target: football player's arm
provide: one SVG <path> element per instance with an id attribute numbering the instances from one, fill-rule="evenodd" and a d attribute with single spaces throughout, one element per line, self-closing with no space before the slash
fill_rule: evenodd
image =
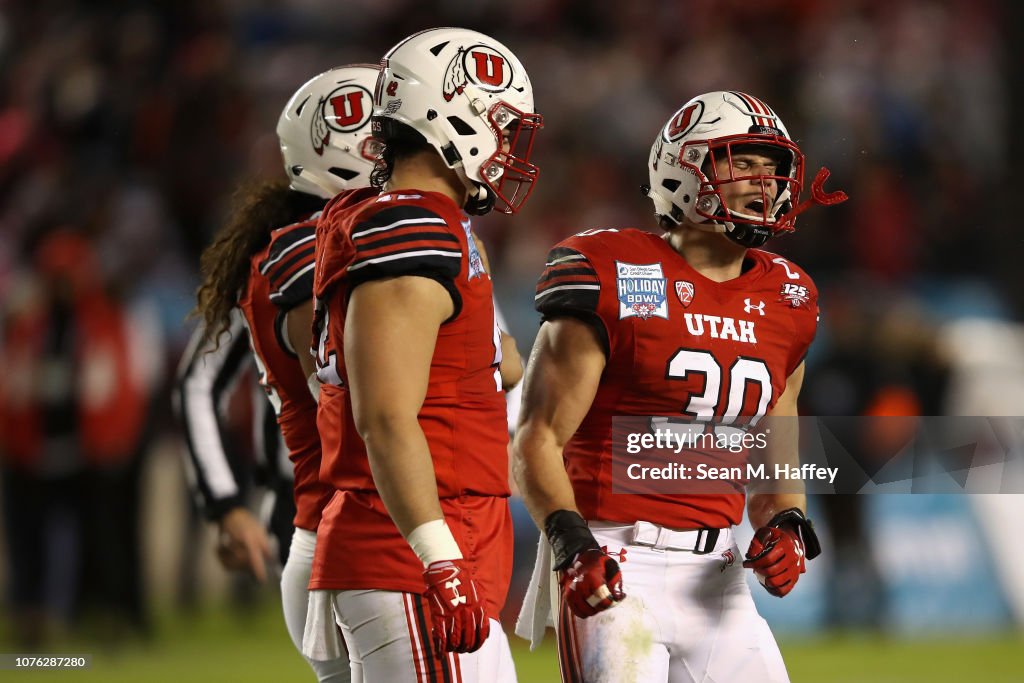
<path id="1" fill-rule="evenodd" d="M 776 464 L 799 468 L 799 433 L 797 401 L 804 377 L 804 366 L 802 362 L 788 378 L 785 389 L 773 409 L 768 413 L 771 432 L 764 449 L 766 471 L 774 473 Z M 757 484 L 748 487 L 747 512 L 751 525 L 756 529 L 765 525 L 779 512 L 792 508 L 806 510 L 806 497 L 802 491 L 778 492 L 779 483 L 775 481 L 759 482 L 764 491 L 759 493 Z M 804 488 L 799 480 L 791 480 L 785 484 L 787 489 Z"/>
<path id="2" fill-rule="evenodd" d="M 759 581 L 769 593 L 781 598 L 790 592 L 806 569 L 806 561 L 820 555 L 820 546 L 812 525 L 806 517 L 806 498 L 799 484 L 800 491 L 780 491 L 771 489 L 779 486 L 778 482 L 767 481 L 748 488 L 748 517 L 756 532 L 748 548 L 743 566 L 753 570 Z M 764 447 L 766 468 L 774 473 L 776 464 L 799 468 L 799 433 L 797 400 L 803 379 L 804 367 L 802 362 L 788 378 L 786 388 L 769 415 L 773 418 L 778 417 L 783 419 L 771 420 L 771 436 Z M 791 480 L 786 486 L 794 486 Z"/>
<path id="3" fill-rule="evenodd" d="M 541 327 L 527 368 L 521 411 L 513 445 L 513 473 L 531 516 L 541 529 L 549 515 L 558 510 L 577 512 L 574 495 L 563 461 L 563 448 L 575 432 L 591 407 L 606 361 L 605 354 L 592 328 L 576 318 L 566 317 L 545 322 Z"/>
<path id="4" fill-rule="evenodd" d="M 296 354 L 304 376 L 307 380 L 316 373 L 316 369 L 314 359 L 311 353 L 312 325 L 314 310 L 313 299 L 309 299 L 291 309 L 287 314 L 286 321 L 286 327 L 290 345 Z"/>
<path id="5" fill-rule="evenodd" d="M 563 595 L 574 615 L 585 618 L 611 607 L 625 597 L 618 563 L 602 550 L 577 509 L 571 484 L 563 463 L 563 449 L 591 408 L 606 362 L 605 353 L 593 328 L 577 318 L 563 317 L 545 322 L 541 328 L 527 369 L 521 413 L 512 449 L 514 476 L 532 517 L 545 534 L 554 553 L 554 569 L 558 572 Z"/>
<path id="6" fill-rule="evenodd" d="M 433 279 L 415 276 L 403 276 L 370 281 L 358 286 L 351 295 L 345 326 L 344 352 L 356 427 L 366 446 L 374 483 L 392 519 L 423 565 L 435 651 L 473 652 L 488 638 L 489 626 L 482 599 L 454 536 L 446 525 L 438 496 L 436 478 L 429 446 L 417 417 L 427 394 L 432 358 L 440 326 L 455 312 L 455 303 L 446 288 Z"/>
<path id="7" fill-rule="evenodd" d="M 399 530 L 406 538 L 421 525 L 443 519 L 429 446 L 417 417 L 426 396 L 432 358 L 440 325 L 455 311 L 452 298 L 439 282 L 423 277 L 404 276 L 370 281 L 357 287 L 352 293 L 345 321 L 344 349 L 356 429 L 365 443 L 374 482 L 389 513 Z"/>

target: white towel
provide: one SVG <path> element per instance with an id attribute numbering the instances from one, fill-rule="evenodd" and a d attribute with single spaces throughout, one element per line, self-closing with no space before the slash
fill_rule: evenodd
<path id="1" fill-rule="evenodd" d="M 302 654 L 313 661 L 331 661 L 347 655 L 336 619 L 334 608 L 335 598 L 337 591 L 323 590 L 310 590 L 302 647 Z"/>
<path id="2" fill-rule="evenodd" d="M 553 564 L 552 551 L 545 535 L 541 533 L 538 541 L 537 554 L 530 582 L 519 614 L 516 621 L 515 635 L 530 641 L 530 649 L 535 650 L 543 639 L 546 628 L 555 626 L 553 618 L 552 583 L 555 579 L 552 568 Z"/>

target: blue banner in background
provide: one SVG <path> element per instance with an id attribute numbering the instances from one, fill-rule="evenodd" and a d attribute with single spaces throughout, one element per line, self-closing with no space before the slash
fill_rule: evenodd
<path id="1" fill-rule="evenodd" d="M 823 517 L 815 509 L 815 498 L 810 498 L 810 509 L 825 548 L 821 557 L 812 562 L 794 592 L 782 600 L 768 595 L 752 575 L 748 578 L 758 609 L 776 633 L 797 632 L 804 633 L 834 626 L 876 625 L 887 632 L 909 635 L 1004 629 L 1012 625 L 1012 612 L 1005 592 L 999 582 L 994 560 L 967 495 L 914 495 L 862 496 L 866 528 L 870 529 L 870 548 L 860 549 L 871 562 L 851 560 L 850 552 L 837 553 Z M 739 546 L 744 550 L 751 534 L 748 523 L 744 522 Z M 874 590 L 873 569 L 881 580 L 880 590 Z"/>

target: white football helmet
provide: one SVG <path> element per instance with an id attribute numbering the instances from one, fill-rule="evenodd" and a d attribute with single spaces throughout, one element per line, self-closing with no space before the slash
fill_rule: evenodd
<path id="1" fill-rule="evenodd" d="M 538 169 L 530 160 L 535 133 L 542 125 L 542 117 L 535 113 L 532 86 L 523 65 L 509 49 L 489 36 L 462 28 L 437 28 L 415 34 L 394 46 L 383 59 L 374 105 L 375 130 L 385 131 L 389 119 L 415 129 L 437 150 L 449 168 L 455 170 L 469 191 L 466 211 L 484 213 L 493 207 L 504 213 L 515 213 L 526 200 L 538 175 Z"/>
<path id="2" fill-rule="evenodd" d="M 379 145 L 371 136 L 372 95 L 380 69 L 375 65 L 350 65 L 331 69 L 309 80 L 292 96 L 282 112 L 277 125 L 277 133 L 290 186 L 294 190 L 329 199 L 342 190 L 369 186 L 369 176 L 379 152 Z"/>
<path id="3" fill-rule="evenodd" d="M 803 184 L 804 156 L 792 140 L 778 115 L 762 101 L 746 93 L 715 91 L 693 98 L 673 115 L 659 133 L 650 152 L 648 196 L 653 200 L 656 214 L 680 225 L 685 218 L 703 228 L 724 233 L 734 241 L 746 247 L 759 247 L 772 235 L 793 230 L 795 215 L 787 216 L 799 199 Z M 715 160 L 728 159 L 743 151 L 752 151 L 779 159 L 775 175 L 717 176 Z M 759 181 L 761 185 L 761 199 L 753 201 L 746 211 L 731 210 L 724 204 L 720 189 L 726 183 Z"/>

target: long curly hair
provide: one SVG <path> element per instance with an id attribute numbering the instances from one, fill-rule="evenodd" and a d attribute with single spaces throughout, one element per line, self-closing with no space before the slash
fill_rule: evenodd
<path id="1" fill-rule="evenodd" d="M 197 304 L 191 315 L 201 316 L 205 327 L 204 341 L 215 339 L 214 350 L 219 346 L 221 334 L 229 328 L 231 311 L 237 304 L 239 294 L 247 285 L 251 258 L 269 243 L 272 231 L 295 222 L 323 208 L 327 200 L 290 189 L 285 180 L 256 182 L 241 186 L 232 197 L 231 220 L 219 232 L 201 256 L 201 272 L 203 281 L 196 293 Z"/>

